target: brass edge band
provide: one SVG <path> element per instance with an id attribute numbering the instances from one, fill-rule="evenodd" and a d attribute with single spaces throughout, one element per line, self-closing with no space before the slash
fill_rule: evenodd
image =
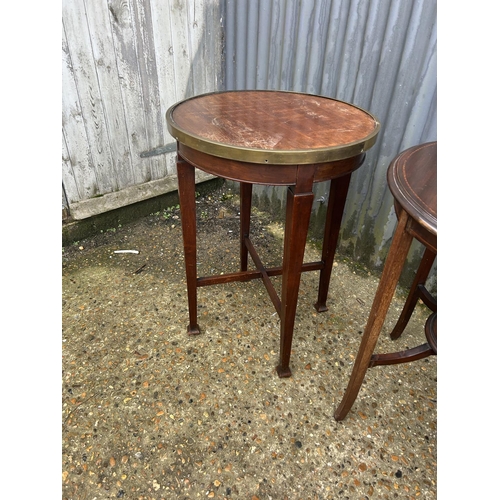
<path id="1" fill-rule="evenodd" d="M 302 150 L 269 150 L 238 147 L 212 141 L 189 133 L 178 127 L 173 120 L 173 113 L 176 107 L 186 101 L 182 101 L 170 107 L 166 114 L 168 132 L 179 142 L 204 153 L 223 158 L 252 163 L 264 164 L 268 163 L 276 165 L 321 163 L 345 159 L 365 152 L 375 144 L 380 128 L 380 123 L 372 114 L 363 109 L 349 103 L 345 103 L 362 111 L 373 119 L 375 127 L 372 133 L 360 140 L 352 143 L 333 147 Z M 323 96 L 314 96 L 310 94 L 303 94 L 315 97 L 325 98 L 341 102 L 345 102 Z"/>

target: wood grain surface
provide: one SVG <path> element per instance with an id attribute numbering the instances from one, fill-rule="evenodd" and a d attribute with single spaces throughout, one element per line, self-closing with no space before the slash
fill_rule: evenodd
<path id="1" fill-rule="evenodd" d="M 389 187 L 397 203 L 417 222 L 433 235 L 437 235 L 437 142 L 430 142 L 410 148 L 396 157 L 389 167 L 387 175 Z"/>
<path id="2" fill-rule="evenodd" d="M 62 142 L 63 190 L 72 214 L 75 204 L 108 196 L 116 200 L 115 193 L 137 187 L 134 199 L 151 190 L 149 184 L 167 178 L 176 181 L 175 151 L 148 154 L 173 143 L 166 126 L 165 113 L 169 107 L 183 98 L 218 90 L 223 63 L 219 53 L 223 31 L 219 3 L 200 0 L 181 2 L 174 0 L 135 0 L 130 2 L 118 0 L 62 1 Z M 130 197 L 126 193 L 122 198 L 125 202 Z"/>
<path id="3" fill-rule="evenodd" d="M 371 114 L 353 105 L 329 98 L 299 93 L 274 91 L 234 91 L 209 94 L 186 100 L 171 108 L 167 114 L 171 133 L 178 140 L 192 147 L 214 154 L 220 154 L 223 146 L 233 149 L 243 149 L 264 151 L 271 154 L 270 163 L 274 152 L 289 152 L 342 149 L 354 145 L 359 145 L 360 149 L 355 154 L 371 147 L 379 129 L 379 123 Z M 203 149 L 209 144 L 220 146 L 216 152 Z M 323 162 L 330 158 L 324 157 Z"/>

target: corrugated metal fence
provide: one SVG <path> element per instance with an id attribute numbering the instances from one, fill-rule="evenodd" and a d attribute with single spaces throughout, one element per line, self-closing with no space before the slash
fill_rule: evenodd
<path id="1" fill-rule="evenodd" d="M 353 176 L 347 201 L 340 246 L 352 256 L 370 267 L 381 268 L 396 221 L 392 197 L 387 189 L 386 174 L 389 163 L 400 151 L 417 144 L 437 139 L 436 112 L 437 87 L 436 66 L 437 53 L 436 0 L 312 0 L 298 1 L 276 0 L 226 0 L 226 89 L 271 89 L 290 90 L 325 95 L 350 102 L 368 110 L 377 116 L 382 125 L 377 144 L 368 152 L 366 162 Z M 256 201 L 265 207 L 272 203 L 274 210 L 284 207 L 284 188 L 258 187 Z M 311 225 L 311 232 L 320 236 L 322 212 L 322 202 L 328 194 L 327 185 L 316 185 L 317 202 Z M 422 251 L 421 245 L 416 242 L 412 248 L 407 271 L 415 269 Z"/>
<path id="2" fill-rule="evenodd" d="M 324 95 L 347 101 L 367 109 L 378 117 L 382 125 L 377 144 L 368 152 L 366 162 L 353 176 L 347 201 L 340 247 L 368 267 L 381 268 L 396 221 L 391 196 L 386 186 L 386 171 L 391 159 L 401 151 L 416 144 L 436 140 L 437 58 L 436 0 L 211 0 L 183 2 L 178 0 L 63 0 L 63 127 L 63 202 L 77 219 L 175 189 L 175 170 L 172 140 L 166 129 L 165 112 L 171 104 L 196 94 L 225 89 L 274 89 L 298 91 Z M 258 187 L 256 201 L 263 206 L 270 203 L 279 208 L 283 207 L 284 189 Z M 311 225 L 312 234 L 319 233 L 328 185 L 316 185 L 317 199 Z M 414 269 L 422 250 L 416 243 L 410 255 L 408 270 Z"/>

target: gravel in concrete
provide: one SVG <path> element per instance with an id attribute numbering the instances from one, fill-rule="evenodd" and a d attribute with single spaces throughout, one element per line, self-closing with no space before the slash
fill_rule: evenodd
<path id="1" fill-rule="evenodd" d="M 354 406 L 344 421 L 336 422 L 332 415 L 346 387 L 379 279 L 344 256 L 338 256 L 331 281 L 328 311 L 319 315 L 312 306 L 316 297 L 318 272 L 308 272 L 302 276 L 291 363 L 293 377 L 280 380 L 275 371 L 279 349 L 279 321 L 264 286 L 258 281 L 200 288 L 198 294 L 201 335 L 189 337 L 186 332 L 188 314 L 179 210 L 174 207 L 63 249 L 62 499 L 182 499 L 201 498 L 232 499 L 435 499 L 437 488 L 437 357 L 416 362 L 370 369 Z M 225 188 L 198 199 L 199 275 L 238 270 L 238 196 Z M 401 339 L 391 342 L 389 335 L 404 302 L 403 294 L 396 294 L 376 351 L 390 352 L 425 343 L 424 327 L 429 311 L 420 303 Z M 252 220 L 252 239 L 266 265 L 280 263 L 283 227 L 268 214 L 255 213 Z M 306 260 L 318 260 L 320 251 L 312 244 L 307 247 Z M 136 250 L 140 253 L 114 253 L 118 250 Z"/>

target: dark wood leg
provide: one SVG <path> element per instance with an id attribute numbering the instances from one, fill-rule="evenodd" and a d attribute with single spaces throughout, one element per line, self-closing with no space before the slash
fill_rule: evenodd
<path id="1" fill-rule="evenodd" d="M 422 259 L 411 287 L 402 312 L 390 336 L 394 340 L 399 338 L 406 327 L 410 319 L 418 300 L 421 296 L 420 289 L 425 283 L 435 259 L 436 255 L 433 250 L 426 248 Z M 435 308 L 431 307 L 431 308 L 435 313 Z"/>
<path id="2" fill-rule="evenodd" d="M 252 193 L 252 184 L 241 182 L 240 185 L 240 271 L 247 271 L 248 267 L 248 250 L 245 243 L 245 238 L 249 237 Z"/>
<path id="3" fill-rule="evenodd" d="M 279 364 L 276 369 L 280 378 L 291 377 L 291 371 L 289 365 L 292 341 L 303 260 L 311 210 L 314 197 L 312 190 L 312 175 L 310 181 L 303 185 L 299 183 L 294 187 L 288 188 L 286 213 L 282 283 L 281 318 L 280 349 Z"/>
<path id="4" fill-rule="evenodd" d="M 188 292 L 189 324 L 187 330 L 189 335 L 196 335 L 201 333 L 197 322 L 197 279 L 196 256 L 196 215 L 195 192 L 195 176 L 194 167 L 178 156 L 177 161 L 178 189 L 181 213 L 181 220 L 183 237 L 187 288 Z"/>
<path id="5" fill-rule="evenodd" d="M 384 267 L 360 346 L 346 391 L 342 400 L 334 414 L 334 418 L 338 421 L 343 420 L 351 408 L 357 396 L 367 370 L 370 364 L 373 352 L 375 347 L 398 282 L 413 238 L 406 230 L 406 225 L 408 221 L 408 214 L 402 210 L 398 223 Z"/>
<path id="6" fill-rule="evenodd" d="M 351 174 L 348 174 L 339 178 L 331 180 L 327 212 L 323 242 L 322 251 L 322 260 L 324 267 L 320 273 L 318 299 L 314 306 L 318 312 L 324 312 L 329 309 L 326 305 L 333 263 L 337 245 L 344 208 L 350 182 Z"/>

